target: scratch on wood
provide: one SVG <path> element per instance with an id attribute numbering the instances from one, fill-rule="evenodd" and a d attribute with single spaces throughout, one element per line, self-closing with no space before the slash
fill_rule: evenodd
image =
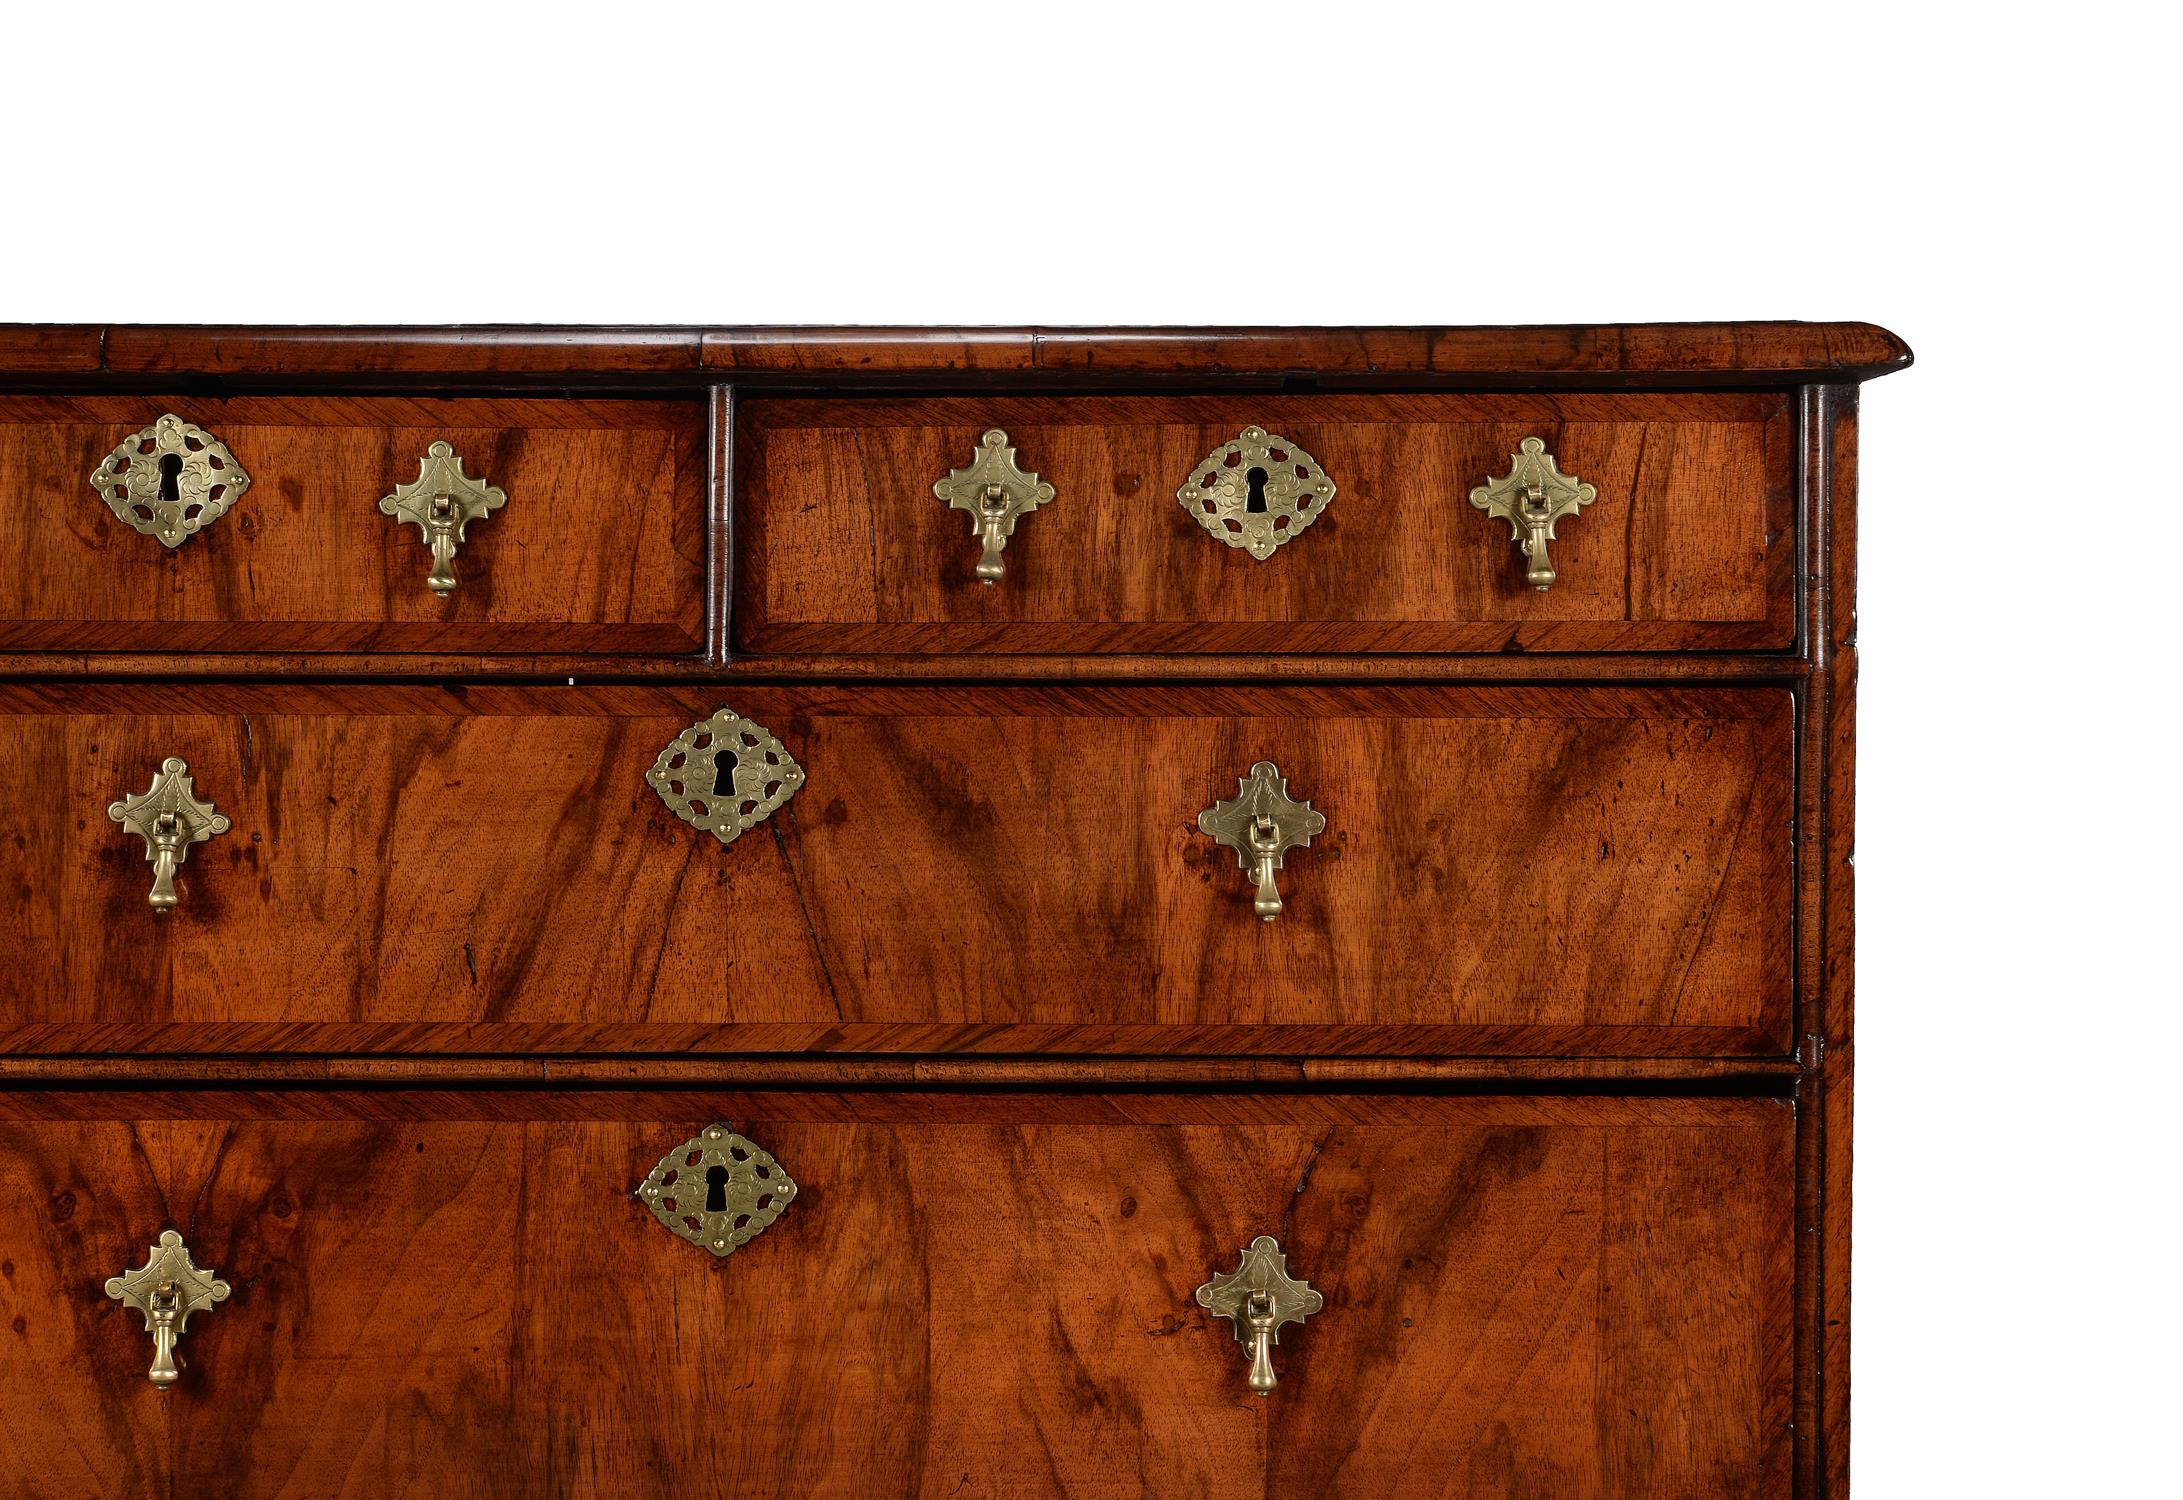
<path id="1" fill-rule="evenodd" d="M 1280 1239 L 1284 1249 L 1292 1242 L 1296 1204 L 1308 1187 L 1323 1152 L 1334 1138 L 1337 1131 L 1330 1129 L 1314 1142 L 1294 1188 L 1283 1223 Z"/>

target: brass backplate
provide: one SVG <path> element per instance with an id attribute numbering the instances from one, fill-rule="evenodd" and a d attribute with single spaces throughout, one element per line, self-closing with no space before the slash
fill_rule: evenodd
<path id="1" fill-rule="evenodd" d="M 1596 500 L 1597 488 L 1561 471 L 1542 439 L 1529 436 L 1521 441 L 1509 474 L 1473 488 L 1468 496 L 1473 507 L 1508 522 L 1522 555 L 1527 559 L 1527 581 L 1536 591 L 1545 591 L 1557 580 L 1548 545 L 1560 520 Z"/>
<path id="2" fill-rule="evenodd" d="M 171 550 L 229 510 L 249 488 L 252 481 L 225 444 L 206 431 L 169 412 L 113 449 L 89 477 L 90 484 L 119 520 L 141 533 L 156 537 Z"/>
<path id="3" fill-rule="evenodd" d="M 1239 794 L 1203 810 L 1196 820 L 1201 831 L 1235 853 L 1239 866 L 1256 884 L 1255 909 L 1263 920 L 1273 921 L 1284 908 L 1274 877 L 1291 849 L 1309 846 L 1314 837 L 1325 830 L 1326 818 L 1309 803 L 1288 796 L 1288 782 L 1274 762 L 1262 761 L 1253 764 L 1247 777 L 1239 778 Z"/>
<path id="4" fill-rule="evenodd" d="M 207 1270 L 196 1267 L 180 1234 L 170 1228 L 161 1233 L 144 1266 L 109 1278 L 104 1285 L 105 1294 L 140 1312 L 154 1341 L 154 1358 L 148 1374 L 154 1385 L 164 1388 L 175 1384 L 180 1375 L 174 1347 L 191 1313 L 224 1301 L 230 1295 L 230 1286 Z"/>
<path id="5" fill-rule="evenodd" d="M 1261 1234 L 1246 1248 L 1236 1271 L 1217 1275 L 1196 1290 L 1195 1301 L 1215 1316 L 1230 1320 L 1236 1340 L 1251 1354 L 1250 1388 L 1261 1396 L 1271 1391 L 1276 1382 L 1269 1355 L 1284 1324 L 1299 1323 L 1324 1308 L 1324 1297 L 1304 1281 L 1287 1275 L 1285 1255 L 1275 1239 Z"/>
<path id="6" fill-rule="evenodd" d="M 666 1154 L 637 1189 L 636 1195 L 671 1232 L 724 1258 L 769 1227 L 794 1198 L 798 1187 L 772 1155 L 723 1123 L 715 1123 Z"/>
<path id="7" fill-rule="evenodd" d="M 507 497 L 501 489 L 464 474 L 463 460 L 445 440 L 430 443 L 416 481 L 396 485 L 392 493 L 377 502 L 381 513 L 417 527 L 423 543 L 432 549 L 433 567 L 426 581 L 431 591 L 444 597 L 458 586 L 452 564 L 457 547 L 467 539 L 466 528 L 471 521 L 487 517 L 504 505 Z"/>
<path id="8" fill-rule="evenodd" d="M 806 774 L 773 733 L 723 706 L 710 718 L 691 725 L 662 751 L 645 778 L 664 803 L 685 821 L 714 834 L 727 845 L 786 803 L 804 784 Z"/>
<path id="9" fill-rule="evenodd" d="M 970 466 L 953 470 L 933 485 L 933 494 L 953 508 L 969 512 L 972 532 L 981 542 L 981 558 L 975 573 L 984 584 L 998 583 L 1005 570 L 1000 556 L 1019 519 L 1055 498 L 1055 486 L 1020 468 L 1006 431 L 997 428 L 984 432 Z"/>
<path id="10" fill-rule="evenodd" d="M 1179 503 L 1214 537 L 1262 562 L 1321 517 L 1337 487 L 1310 455 L 1288 440 L 1256 426 L 1246 427 L 1237 439 L 1211 452 L 1176 493 Z"/>
<path id="11" fill-rule="evenodd" d="M 164 911 L 177 905 L 174 877 L 193 845 L 228 831 L 232 822 L 209 801 L 196 797 L 186 761 L 168 756 L 146 792 L 129 794 L 107 806 L 109 818 L 146 842 L 146 859 L 154 864 L 154 883 L 148 899 L 154 910 Z"/>

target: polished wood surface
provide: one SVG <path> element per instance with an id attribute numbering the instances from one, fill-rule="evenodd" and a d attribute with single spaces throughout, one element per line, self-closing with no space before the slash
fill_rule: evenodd
<path id="1" fill-rule="evenodd" d="M 817 1088 L 891 1086 L 1257 1086 L 1430 1084 L 1480 1088 L 1550 1082 L 1568 1085 L 1618 1083 L 1741 1086 L 1800 1077 L 1801 1065 L 1792 1057 L 1252 1057 L 839 1056 L 822 1053 L 637 1056 L 556 1055 L 510 1056 L 432 1055 L 415 1049 L 389 1056 L 248 1054 L 244 1056 L 0 1055 L 0 1079 L 124 1085 L 154 1078 L 179 1084 L 376 1083 L 417 1086 L 534 1084 L 543 1078 L 567 1085 L 721 1085 Z"/>
<path id="2" fill-rule="evenodd" d="M 1170 379 L 1298 376 L 1314 380 L 1576 383 L 1597 386 L 1862 380 L 1908 366 L 1912 352 L 1895 334 L 1861 323 L 1717 322 L 1659 324 L 1340 328 L 840 327 L 261 327 L 0 325 L 0 376 L 92 373 L 110 377 L 189 374 L 290 379 L 372 375 L 485 377 L 499 380 L 573 375 L 655 378 L 701 370 L 742 380 L 1010 377 Z"/>
<path id="3" fill-rule="evenodd" d="M 1803 1208 L 1813 1260 L 1804 1275 L 1809 1294 L 1808 1322 L 1819 1327 L 1819 1359 L 1810 1366 L 1812 1427 L 1827 1439 L 1806 1444 L 1811 1492 L 1841 1499 L 1850 1489 L 1850 1295 L 1854 1064 L 1854 904 L 1856 688 L 1858 671 L 1856 591 L 1858 389 L 1853 384 L 1816 388 L 1809 397 L 1814 499 L 1819 502 L 1818 534 L 1828 567 L 1814 603 L 1815 677 L 1804 758 L 1815 763 L 1824 792 L 1825 825 L 1806 841 L 1806 860 L 1821 868 L 1820 897 L 1809 957 L 1801 966 L 1805 991 L 1802 1024 L 1815 1041 L 1806 1044 L 1807 1071 L 1800 1083 L 1801 1155 L 1815 1181 Z"/>
<path id="4" fill-rule="evenodd" d="M 696 652 L 704 646 L 707 415 L 701 402 L 163 396 L 0 397 L 0 650 Z M 225 441 L 253 483 L 229 512 L 173 550 L 119 522 L 86 481 L 112 447 L 171 409 Z M 505 507 L 470 526 L 455 563 L 460 585 L 444 600 L 425 587 L 431 556 L 415 529 L 379 512 L 378 499 L 417 477 L 428 446 L 450 441 L 466 468 L 509 494 Z"/>
<path id="5" fill-rule="evenodd" d="M 1909 364 L 1902 341 L 1868 324 L 1746 323 L 1466 329 L 0 327 L 0 782 L 15 816 L 0 856 L 0 1496 L 650 1494 L 1848 1496 L 1857 382 Z M 235 442 L 258 487 L 178 555 L 111 523 L 84 480 L 110 444 L 171 408 Z M 725 700 L 779 732 L 814 775 L 799 799 L 729 849 L 673 820 L 640 780 L 661 743 Z M 805 1192 L 775 1229 L 722 1264 L 662 1231 L 629 1194 L 666 1147 L 720 1118 L 781 1153 Z M 1196 460 L 1255 420 L 1307 447 L 1343 486 L 1326 520 L 1261 566 L 1205 537 L 1172 498 Z M 423 589 L 427 550 L 375 506 L 454 417 L 511 505 L 473 530 L 448 604 Z M 1275 1233 L 1330 1307 L 1281 1343 L 1273 1398 L 1246 1395 L 1244 1351 L 1188 1301 L 1257 1232 Z M 1258 924 L 1243 873 L 1192 824 L 1261 755 L 1331 819 L 1281 875 L 1289 912 Z M 1603 495 L 1555 539 L 1556 590 L 1527 591 L 1513 542 L 1465 498 L 1533 430 Z M 1063 493 L 1017 530 L 999 590 L 974 585 L 969 526 L 928 488 L 996 423 Z M 142 1323 L 99 1292 L 171 1224 L 237 1291 L 184 1335 L 182 1385 L 155 1393 Z M 174 916 L 150 917 L 150 867 L 103 810 L 179 753 L 237 829 L 192 851 Z"/>
<path id="6" fill-rule="evenodd" d="M 1782 1099 L 767 1095 L 688 1101 L 676 1115 L 604 1108 L 583 1121 L 532 1118 L 525 1096 L 483 1095 L 465 1120 L 380 1095 L 269 1123 L 253 1102 L 209 1094 L 139 1119 L 97 1096 L 0 1095 L 0 1141 L 24 1189 L 1 1202 L 0 1411 L 22 1496 L 649 1493 L 936 1495 L 1788 1496 L 1792 1113 Z M 722 1262 L 667 1233 L 630 1195 L 658 1156 L 718 1117 L 774 1152 L 801 1189 L 778 1223 Z M 1328 1306 L 1280 1342 L 1272 1397 L 1249 1395 L 1242 1349 L 1190 1299 L 1256 1233 L 1275 1233 Z M 145 1381 L 146 1332 L 99 1288 L 169 1226 L 236 1290 L 183 1335 L 184 1382 L 164 1395 Z"/>
<path id="7" fill-rule="evenodd" d="M 307 675 L 315 678 L 521 680 L 568 678 L 710 683 L 804 681 L 872 682 L 981 680 L 1009 684 L 1026 681 L 1243 681 L 1572 682 L 1715 682 L 1792 684 L 1809 675 L 1803 658 L 1782 653 L 1650 654 L 1562 656 L 1515 652 L 1488 654 L 1260 654 L 914 655 L 864 653 L 641 656 L 567 653 L 493 654 L 249 652 L 230 653 L 85 652 L 0 652 L 0 678 L 257 678 Z"/>
<path id="8" fill-rule="evenodd" d="M 1231 1026 L 1392 1028 L 1386 1051 L 1786 1053 L 1790 1046 L 1791 696 L 1782 690 L 1192 688 L 741 688 L 732 706 L 779 734 L 810 776 L 801 795 L 730 848 L 681 824 L 642 780 L 660 749 L 720 700 L 692 689 L 44 686 L 0 686 L 0 782 L 41 789 L 17 814 L 25 838 L 0 848 L 0 881 L 23 894 L 0 918 L 27 962 L 9 977 L 11 1023 L 280 1023 L 291 1047 L 324 1045 L 307 1023 L 461 1023 L 480 1041 L 503 1023 L 585 1023 L 610 1051 L 655 1044 L 641 1026 L 662 1023 L 761 1028 L 863 1026 L 862 1045 L 886 1051 L 943 1030 L 957 1046 L 1022 1047 L 1003 1027 L 1064 1027 L 1085 1050 L 1162 1051 L 1193 1027 L 1204 1047 Z M 1194 823 L 1259 758 L 1273 758 L 1329 826 L 1281 872 L 1290 907 L 1277 923 L 1256 920 L 1245 874 Z M 103 808 L 173 754 L 235 827 L 190 853 L 176 912 L 151 912 L 144 849 L 109 823 Z"/>
<path id="9" fill-rule="evenodd" d="M 1793 422 L 1780 394 L 1338 396 L 744 401 L 738 419 L 735 646 L 741 652 L 1311 652 L 1606 651 L 1782 648 L 1794 640 Z M 1262 563 L 1211 538 L 1174 496 L 1204 457 L 1255 423 L 1310 452 L 1339 488 L 1317 521 Z M 1510 471 L 1520 442 L 1543 437 L 1562 468 L 1597 486 L 1600 498 L 1558 527 L 1553 588 L 1532 590 L 1508 526 L 1469 505 L 1469 489 Z M 1005 428 L 1021 465 L 1055 486 L 1058 497 L 1018 523 L 1000 586 L 980 586 L 968 517 L 934 498 L 931 484 L 971 460 L 983 430 Z"/>

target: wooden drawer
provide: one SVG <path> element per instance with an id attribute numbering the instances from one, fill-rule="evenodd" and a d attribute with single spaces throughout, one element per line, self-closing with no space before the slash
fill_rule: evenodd
<path id="1" fill-rule="evenodd" d="M 707 412 L 700 401 L 100 395 L 67 398 L 0 396 L 0 650 L 691 653 L 704 646 Z M 172 548 L 120 521 L 88 481 L 115 446 L 171 411 L 223 442 L 251 481 L 229 509 Z M 445 440 L 470 476 L 503 490 L 506 503 L 469 527 L 453 564 L 458 583 L 444 598 L 426 585 L 433 561 L 418 528 L 381 513 L 378 501 L 417 479 L 429 448 Z"/>
<path id="2" fill-rule="evenodd" d="M 737 414 L 735 643 L 748 652 L 1385 652 L 1750 650 L 1787 648 L 1795 641 L 1795 424 L 1784 392 L 1120 397 L 750 398 Z M 1215 539 L 1176 499 L 1201 461 L 1255 423 L 1313 457 L 1337 487 L 1316 520 L 1262 561 Z M 1470 491 L 1512 471 L 1512 454 L 1531 436 L 1599 497 L 1555 528 L 1552 587 L 1533 590 L 1508 524 L 1472 507 Z M 1004 429 L 1021 467 L 1055 486 L 1055 498 L 1016 523 L 998 587 L 979 587 L 972 518 L 935 497 L 933 483 L 970 464 L 984 431 Z"/>
<path id="3" fill-rule="evenodd" d="M 1790 1050 L 1794 776 L 1792 695 L 1783 688 L 732 687 L 732 707 L 778 735 L 809 777 L 796 797 L 728 847 L 680 822 L 645 782 L 663 748 L 722 701 L 712 688 L 0 684 L 0 777 L 16 836 L 0 843 L 0 946 L 11 953 L 4 1037 L 16 1050 L 771 1050 L 775 1049 L 1780 1056 Z M 1195 821 L 1259 759 L 1272 759 L 1327 826 L 1279 872 L 1288 907 L 1277 922 L 1254 919 L 1251 881 Z M 172 755 L 233 828 L 190 850 L 172 913 L 150 910 L 147 847 L 106 815 Z"/>
<path id="4" fill-rule="evenodd" d="M 1770 1098 L 835 1094 L 0 1094 L 0 1137 L 19 1189 L 1 1199 L 0 1403 L 21 1494 L 450 1495 L 842 1495 L 1787 1497 L 1791 1492 L 1794 1211 L 1790 1105 Z M 632 1193 L 665 1152 L 720 1119 L 775 1155 L 799 1188 L 779 1220 L 724 1259 L 667 1232 Z M 1272 1235 L 1326 1304 L 1273 1350 L 1280 1384 L 1263 1401 L 1247 1392 L 1244 1351 L 1191 1297 L 1256 1235 Z M 178 1384 L 154 1390 L 144 1320 L 101 1292 L 170 1227 L 233 1292 L 188 1321 Z"/>

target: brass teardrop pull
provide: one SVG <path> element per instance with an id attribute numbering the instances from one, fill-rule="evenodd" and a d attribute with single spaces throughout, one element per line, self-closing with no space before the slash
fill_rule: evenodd
<path id="1" fill-rule="evenodd" d="M 1528 560 L 1527 581 L 1537 591 L 1546 591 L 1557 578 L 1547 549 L 1558 521 L 1596 500 L 1597 488 L 1562 472 L 1541 438 L 1526 437 L 1512 458 L 1512 470 L 1508 475 L 1471 489 L 1471 505 L 1509 523 L 1521 553 Z"/>
<path id="2" fill-rule="evenodd" d="M 230 1294 L 229 1284 L 194 1264 L 181 1236 L 174 1229 L 163 1230 L 143 1267 L 110 1278 L 103 1284 L 106 1295 L 140 1311 L 154 1342 L 154 1357 L 148 1373 L 153 1385 L 162 1389 L 175 1385 L 181 1373 L 174 1349 L 191 1313 L 224 1301 Z"/>
<path id="3" fill-rule="evenodd" d="M 1274 921 L 1285 907 L 1274 878 L 1290 849 L 1308 846 L 1313 837 L 1324 830 L 1327 820 L 1308 803 L 1288 797 L 1286 779 L 1273 762 L 1261 760 L 1252 766 L 1249 776 L 1240 780 L 1239 796 L 1219 802 L 1200 813 L 1197 820 L 1200 830 L 1237 854 L 1239 867 L 1255 881 L 1254 910 L 1264 921 Z"/>
<path id="4" fill-rule="evenodd" d="M 147 792 L 129 795 L 108 805 L 108 817 L 147 842 L 146 858 L 156 866 L 149 902 L 156 912 L 164 912 L 177 904 L 174 876 L 193 845 L 230 830 L 230 819 L 215 811 L 212 802 L 196 798 L 186 762 L 178 757 L 166 757 Z"/>
<path id="5" fill-rule="evenodd" d="M 970 466 L 954 470 L 933 485 L 933 494 L 952 508 L 970 513 L 973 534 L 979 538 L 982 551 L 975 575 L 987 586 L 996 584 L 1005 574 L 1000 555 L 1020 519 L 1056 497 L 1055 486 L 1019 468 L 1006 431 L 996 428 L 985 431 Z"/>
<path id="6" fill-rule="evenodd" d="M 432 550 L 433 567 L 425 583 L 434 593 L 444 598 L 458 586 L 452 563 L 457 547 L 465 541 L 469 522 L 488 517 L 507 502 L 503 490 L 465 475 L 461 458 L 447 441 L 434 441 L 421 461 L 418 480 L 395 486 L 394 492 L 377 502 L 382 513 L 418 527 L 422 541 Z"/>
<path id="7" fill-rule="evenodd" d="M 1237 1341 L 1249 1351 L 1251 1364 L 1247 1385 L 1256 1395 L 1268 1396 L 1278 1381 L 1269 1354 L 1284 1323 L 1301 1323 L 1324 1308 L 1324 1297 L 1305 1282 L 1287 1275 L 1285 1256 L 1274 1238 L 1262 1235 L 1252 1240 L 1235 1272 L 1217 1275 L 1196 1290 L 1194 1301 L 1217 1317 L 1230 1319 Z"/>

